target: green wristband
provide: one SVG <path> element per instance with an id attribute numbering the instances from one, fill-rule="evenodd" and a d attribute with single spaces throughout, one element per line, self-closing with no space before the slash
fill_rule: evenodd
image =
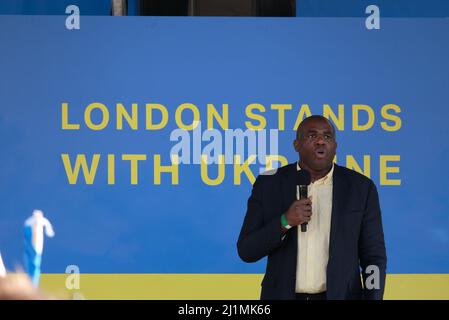
<path id="1" fill-rule="evenodd" d="M 289 229 L 292 227 L 289 225 L 285 216 L 285 214 L 282 214 L 281 217 L 281 223 L 284 228 Z"/>

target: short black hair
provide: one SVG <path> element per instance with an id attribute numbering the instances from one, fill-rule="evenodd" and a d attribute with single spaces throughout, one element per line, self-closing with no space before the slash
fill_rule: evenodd
<path id="1" fill-rule="evenodd" d="M 296 139 L 299 139 L 300 133 L 305 123 L 306 123 L 312 120 L 322 120 L 328 122 L 332 129 L 332 133 L 334 136 L 335 138 L 336 134 L 336 131 L 334 126 L 329 119 L 321 115 L 312 115 L 302 120 L 297 129 L 296 134 Z"/>

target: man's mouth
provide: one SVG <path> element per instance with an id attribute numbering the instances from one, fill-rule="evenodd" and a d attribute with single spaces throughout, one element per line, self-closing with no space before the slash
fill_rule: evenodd
<path id="1" fill-rule="evenodd" d="M 326 151 L 323 149 L 317 149 L 316 151 L 315 149 L 315 154 L 316 158 L 323 159 L 324 159 L 326 155 Z"/>

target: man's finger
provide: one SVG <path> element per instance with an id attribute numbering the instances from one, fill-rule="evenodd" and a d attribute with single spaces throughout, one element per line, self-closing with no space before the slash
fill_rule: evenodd
<path id="1" fill-rule="evenodd" d="M 304 212 L 303 215 L 305 217 L 311 217 L 312 213 L 313 212 Z"/>
<path id="2" fill-rule="evenodd" d="M 302 204 L 311 205 L 312 203 L 312 201 L 310 199 L 307 198 L 299 200 L 299 202 L 300 200 Z"/>
<path id="3" fill-rule="evenodd" d="M 309 205 L 304 205 L 300 208 L 302 208 L 302 210 L 307 211 L 312 211 L 312 207 Z"/>

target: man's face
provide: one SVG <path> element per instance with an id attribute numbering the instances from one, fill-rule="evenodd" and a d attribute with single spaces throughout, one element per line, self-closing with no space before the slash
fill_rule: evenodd
<path id="1" fill-rule="evenodd" d="M 317 171 L 321 171 L 327 169 L 331 166 L 336 153 L 337 145 L 333 129 L 330 123 L 323 119 L 312 119 L 305 122 L 302 127 L 297 138 L 294 142 L 295 149 L 299 154 L 301 161 L 311 169 Z"/>

